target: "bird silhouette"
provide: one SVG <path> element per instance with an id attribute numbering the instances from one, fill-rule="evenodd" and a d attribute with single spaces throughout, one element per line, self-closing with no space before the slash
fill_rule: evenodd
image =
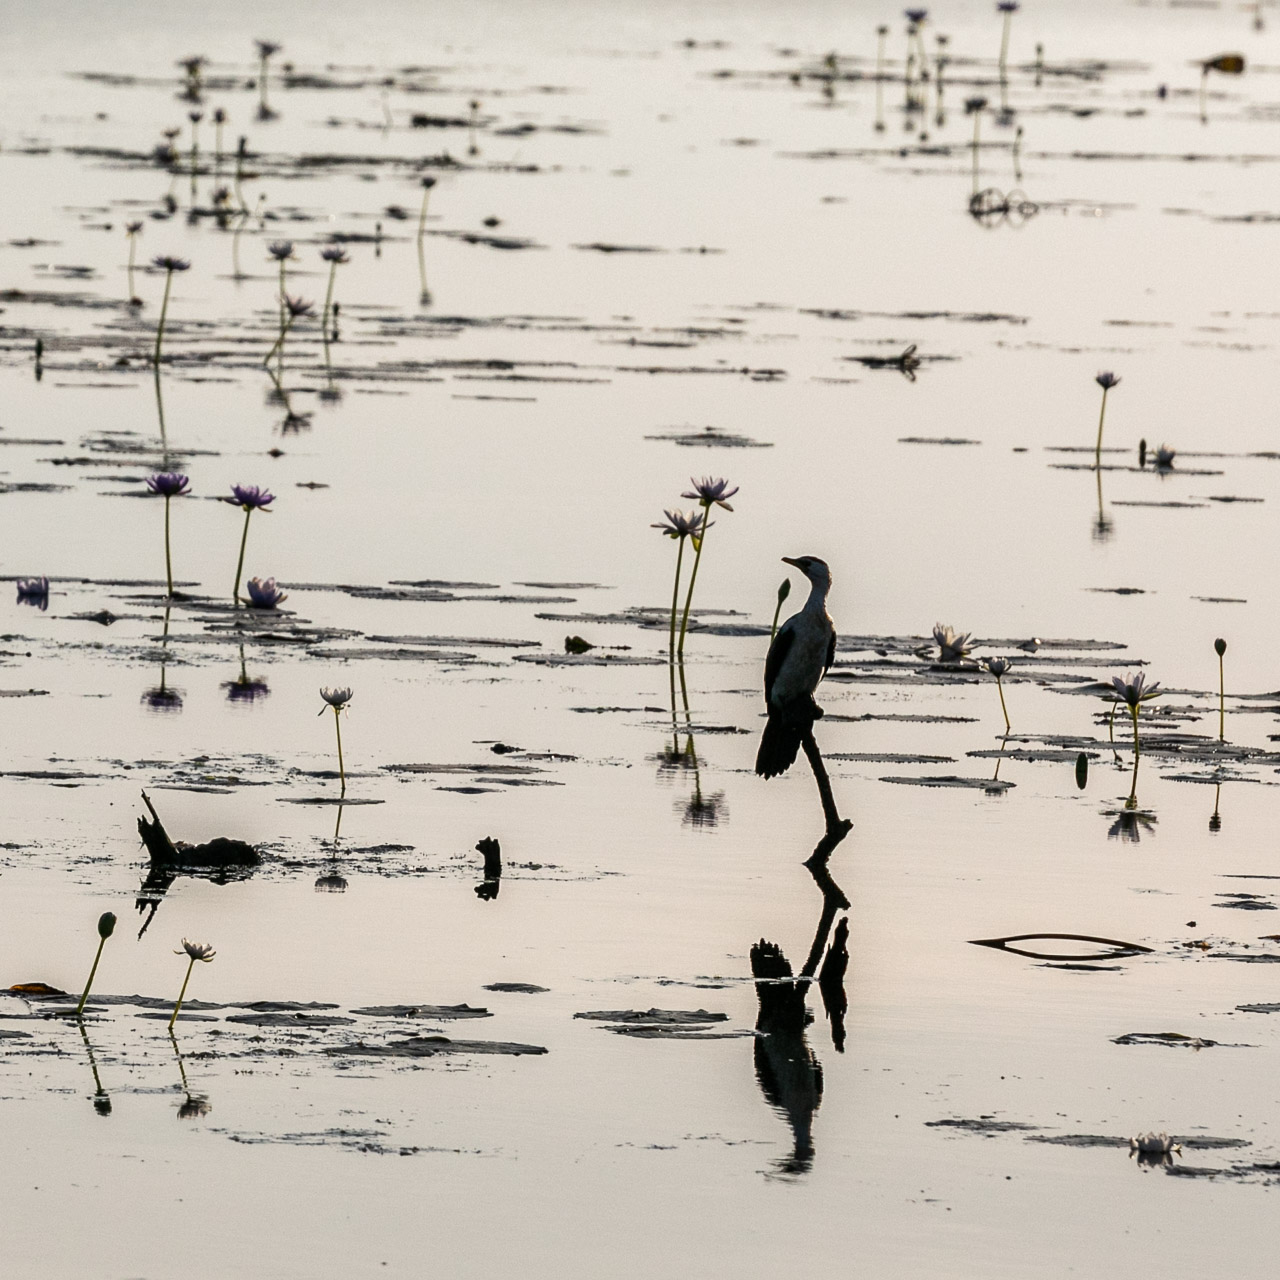
<path id="1" fill-rule="evenodd" d="M 785 772 L 795 760 L 804 737 L 811 732 L 814 721 L 824 714 L 813 698 L 814 692 L 834 660 L 836 637 L 834 625 L 825 606 L 831 583 L 830 569 L 824 560 L 809 555 L 797 558 L 783 557 L 783 561 L 801 570 L 812 586 L 805 605 L 781 625 L 770 647 L 765 663 L 764 688 L 768 717 L 757 756 L 755 771 L 766 779 Z"/>

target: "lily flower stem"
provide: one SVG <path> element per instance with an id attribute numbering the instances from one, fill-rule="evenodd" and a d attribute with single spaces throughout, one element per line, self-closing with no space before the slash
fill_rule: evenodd
<path id="1" fill-rule="evenodd" d="M 1108 388 L 1104 387 L 1103 390 L 1096 447 L 1095 450 L 1095 467 L 1100 468 L 1101 459 L 1100 455 L 1103 435 L 1103 429 L 1105 417 L 1105 410 Z"/>
<path id="2" fill-rule="evenodd" d="M 246 510 L 246 516 L 242 534 L 233 592 L 233 604 L 239 604 L 239 586 L 241 579 L 245 554 L 249 524 L 252 513 L 252 508 Z"/>
<path id="3" fill-rule="evenodd" d="M 182 1057 L 179 1047 L 173 1032 L 172 1027 L 170 1027 L 169 1032 L 171 1043 L 173 1047 L 179 1068 L 183 1091 L 190 1095 L 190 1090 L 186 1075 Z"/>
<path id="4" fill-rule="evenodd" d="M 1220 678 L 1220 741 L 1225 741 L 1225 729 L 1224 725 L 1225 709 L 1224 659 L 1223 655 L 1219 654 Z"/>
<path id="5" fill-rule="evenodd" d="M 1002 39 L 999 61 L 1000 78 L 1004 80 L 1007 70 L 1007 60 L 1012 12 L 1006 9 L 1004 16 Z"/>
<path id="6" fill-rule="evenodd" d="M 165 494 L 165 517 L 164 521 L 167 588 L 167 593 L 170 598 L 174 596 L 173 580 L 171 562 L 170 533 L 170 495 Z"/>
<path id="7" fill-rule="evenodd" d="M 1138 706 L 1130 708 L 1133 722 L 1134 736 L 1134 767 L 1129 800 L 1132 804 L 1136 799 L 1136 787 L 1140 754 L 1140 745 L 1138 729 Z"/>
<path id="8" fill-rule="evenodd" d="M 676 617 L 678 609 L 678 599 L 684 542 L 685 540 L 682 536 L 678 541 L 677 563 L 673 590 L 668 654 L 670 662 L 675 662 Z"/>
<path id="9" fill-rule="evenodd" d="M 430 188 L 424 188 L 424 193 L 421 207 L 417 233 L 417 237 L 420 247 L 425 231 L 425 226 L 427 215 Z"/>
<path id="10" fill-rule="evenodd" d="M 341 795 L 345 795 L 346 785 L 341 740 L 339 707 L 335 706 L 333 709 L 335 717 L 335 726 L 337 738 L 337 747 L 341 786 Z"/>
<path id="11" fill-rule="evenodd" d="M 328 320 L 330 312 L 335 281 L 337 262 L 333 260 L 331 267 L 322 317 L 322 333 L 327 344 L 328 338 Z"/>
<path id="12" fill-rule="evenodd" d="M 283 353 L 282 349 L 286 335 L 292 323 L 292 316 L 282 317 L 281 322 L 281 331 L 275 343 L 264 358 L 263 364 L 268 365 L 275 354 L 280 351 L 282 364 Z"/>
<path id="13" fill-rule="evenodd" d="M 678 664 L 683 708 L 687 732 L 692 733 L 691 717 L 684 666 L 681 659 Z"/>
<path id="14" fill-rule="evenodd" d="M 157 362 L 154 366 L 154 379 L 157 408 L 159 431 L 163 457 L 165 466 L 169 466 L 169 455 L 167 441 L 167 434 L 164 414 L 160 370 L 160 366 Z"/>
<path id="15" fill-rule="evenodd" d="M 981 111 L 974 111 L 974 118 L 973 156 L 972 175 L 972 190 L 974 195 L 978 193 L 980 167 L 979 163 L 980 151 L 980 131 Z"/>
<path id="16" fill-rule="evenodd" d="M 106 939 L 100 936 L 99 944 L 91 970 L 83 992 L 76 1009 L 76 1017 L 81 1015 L 90 992 Z"/>
<path id="17" fill-rule="evenodd" d="M 1011 731 L 1011 726 L 1003 693 L 1002 686 L 1002 680 L 997 676 L 997 686 L 1002 709 L 1006 724 L 1006 737 Z"/>
<path id="18" fill-rule="evenodd" d="M 1120 702 L 1113 702 L 1109 723 L 1109 741 L 1114 744 L 1114 723 L 1116 712 Z"/>
<path id="19" fill-rule="evenodd" d="M 703 529 L 701 535 L 695 537 L 695 557 L 682 616 L 678 648 L 677 652 L 682 660 L 689 616 L 697 574 L 705 542 L 710 507 L 710 503 L 703 503 L 704 511 Z"/>
<path id="20" fill-rule="evenodd" d="M 127 267 L 127 282 L 130 301 L 135 296 L 134 283 L 135 253 L 136 255 L 136 235 L 130 235 L 129 240 L 129 255 Z"/>
<path id="21" fill-rule="evenodd" d="M 280 261 L 279 306 L 279 311 L 280 323 L 283 331 L 285 317 L 286 277 L 285 259 L 283 257 Z"/>
<path id="22" fill-rule="evenodd" d="M 171 1033 L 183 1003 L 190 976 L 195 962 L 195 957 L 191 957 L 181 990 L 173 1012 L 167 1026 Z"/>
<path id="23" fill-rule="evenodd" d="M 166 280 L 162 303 L 162 307 L 158 324 L 153 362 L 158 370 L 160 362 L 162 341 L 173 272 L 169 271 L 166 275 Z"/>

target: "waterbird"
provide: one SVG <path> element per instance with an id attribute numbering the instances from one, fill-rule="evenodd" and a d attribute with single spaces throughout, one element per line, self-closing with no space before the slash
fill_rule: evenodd
<path id="1" fill-rule="evenodd" d="M 834 660 L 836 641 L 835 627 L 825 605 L 831 585 L 831 572 L 825 561 L 812 555 L 795 558 L 783 557 L 783 562 L 798 568 L 812 583 L 806 605 L 781 625 L 770 647 L 765 664 L 764 687 L 768 717 L 759 748 L 754 771 L 767 779 L 785 772 L 795 760 L 803 739 L 811 732 L 814 721 L 823 714 L 812 695 Z"/>

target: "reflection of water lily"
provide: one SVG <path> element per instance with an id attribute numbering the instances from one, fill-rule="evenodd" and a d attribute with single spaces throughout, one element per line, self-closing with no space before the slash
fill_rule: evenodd
<path id="1" fill-rule="evenodd" d="M 724 801 L 725 792 L 721 791 L 705 795 L 697 787 L 693 795 L 683 807 L 683 823 L 698 829 L 707 829 L 716 826 L 722 817 L 727 817 L 728 811 Z"/>
<path id="2" fill-rule="evenodd" d="M 235 680 L 224 682 L 222 686 L 226 691 L 228 700 L 239 703 L 251 703 L 270 694 L 269 686 L 265 680 L 249 678 L 245 672 Z"/>
<path id="3" fill-rule="evenodd" d="M 182 710 L 184 699 L 182 691 L 167 686 L 162 668 L 161 684 L 146 691 L 142 694 L 140 701 L 152 710 L 161 712 L 178 711 Z"/>
<path id="4" fill-rule="evenodd" d="M 315 879 L 314 888 L 315 892 L 342 893 L 348 889 L 348 880 L 334 869 Z"/>
<path id="5" fill-rule="evenodd" d="M 207 1096 L 196 1094 L 188 1094 L 185 1100 L 179 1107 L 177 1115 L 180 1120 L 184 1120 L 202 1117 L 208 1114 L 212 1108 Z"/>
<path id="6" fill-rule="evenodd" d="M 1106 815 L 1115 819 L 1108 831 L 1108 838 L 1136 844 L 1140 842 L 1142 833 L 1153 834 L 1157 819 L 1154 813 L 1130 806 Z"/>
<path id="7" fill-rule="evenodd" d="M 940 650 L 940 659 L 947 662 L 958 661 L 968 653 L 971 646 L 971 633 L 958 633 L 948 624 L 935 623 L 932 635 Z"/>
<path id="8" fill-rule="evenodd" d="M 1158 471 L 1167 471 L 1173 468 L 1176 451 L 1162 444 L 1157 448 L 1155 458 L 1155 466 Z"/>

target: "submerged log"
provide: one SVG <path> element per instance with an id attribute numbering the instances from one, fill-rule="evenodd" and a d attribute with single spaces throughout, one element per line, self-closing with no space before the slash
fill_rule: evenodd
<path id="1" fill-rule="evenodd" d="M 144 791 L 141 797 L 151 815 L 150 822 L 144 815 L 138 818 L 139 833 L 153 863 L 174 867 L 208 868 L 257 866 L 262 859 L 254 847 L 240 840 L 218 837 L 206 843 L 195 845 L 171 840 L 150 798 Z"/>

